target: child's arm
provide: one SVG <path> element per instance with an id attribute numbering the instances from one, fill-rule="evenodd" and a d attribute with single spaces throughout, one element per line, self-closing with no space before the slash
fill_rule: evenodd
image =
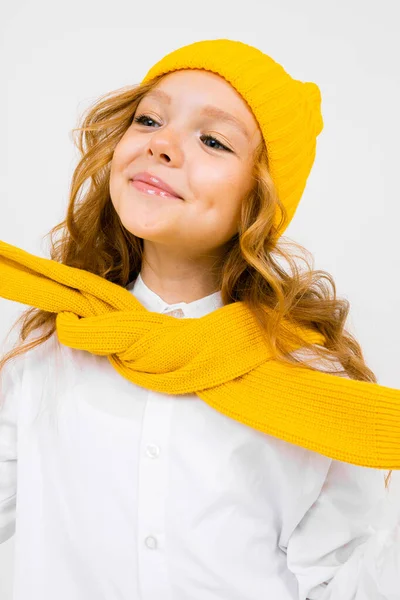
<path id="1" fill-rule="evenodd" d="M 300 520 L 291 525 L 292 532 L 283 549 L 287 552 L 287 563 L 290 570 L 295 574 L 299 584 L 299 600 L 386 600 L 400 599 L 400 498 L 397 499 L 399 511 L 396 524 L 389 524 L 389 519 L 395 517 L 384 482 L 386 471 L 368 468 L 332 460 L 321 491 L 317 498 Z M 312 349 L 299 348 L 294 354 L 303 360 L 311 358 L 313 366 L 325 370 L 341 369 L 338 362 L 327 363 L 315 355 Z M 383 529 L 373 527 L 383 514 L 389 516 Z"/>
<path id="2" fill-rule="evenodd" d="M 384 485 L 385 471 L 352 465 L 333 460 L 322 489 L 317 499 L 294 529 L 287 543 L 287 565 L 296 576 L 299 584 L 299 600 L 394 600 L 400 597 L 400 523 L 391 524 L 388 529 L 375 529 L 373 525 L 381 511 L 390 511 L 389 500 Z"/>
<path id="3" fill-rule="evenodd" d="M 19 381 L 14 367 L 12 361 L 8 361 L 0 371 L 0 543 L 4 542 L 14 535 L 15 531 L 16 509 L 17 477 L 17 429 L 18 397 Z"/>

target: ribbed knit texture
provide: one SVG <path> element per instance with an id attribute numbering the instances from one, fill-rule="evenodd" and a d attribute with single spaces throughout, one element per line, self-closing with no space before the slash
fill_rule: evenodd
<path id="1" fill-rule="evenodd" d="M 303 82 L 292 78 L 280 64 L 260 50 L 243 42 L 227 39 L 197 41 L 169 53 L 152 66 L 143 79 L 144 83 L 159 75 L 182 69 L 204 69 L 218 74 L 225 78 L 246 101 L 257 120 L 267 148 L 269 159 L 269 170 L 280 199 L 288 212 L 288 222 L 278 230 L 282 236 L 293 217 L 300 201 L 316 155 L 316 139 L 323 129 L 323 120 L 321 110 L 321 95 L 319 87 L 314 82 Z M 280 210 L 275 217 L 277 227 L 280 219 Z"/>
<path id="2" fill-rule="evenodd" d="M 142 387 L 167 394 L 195 393 L 212 407 L 227 416 L 260 431 L 335 459 L 363 466 L 387 469 L 400 469 L 400 391 L 374 383 L 353 380 L 296 366 L 282 364 L 272 359 L 255 318 L 243 302 L 226 305 L 200 318 L 176 319 L 170 316 L 148 311 L 128 290 L 97 275 L 36 256 L 4 242 L 0 242 L 0 297 L 57 313 L 56 324 L 58 339 L 64 345 L 107 357 L 114 368 L 124 377 Z M 322 344 L 325 340 L 320 334 L 304 329 L 304 336 L 308 342 Z"/>

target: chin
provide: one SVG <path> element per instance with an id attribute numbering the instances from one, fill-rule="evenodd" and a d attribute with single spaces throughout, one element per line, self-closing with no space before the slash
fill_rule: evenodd
<path id="1" fill-rule="evenodd" d="M 128 232 L 137 237 L 145 240 L 162 243 L 168 243 L 168 241 L 171 237 L 171 234 L 164 230 L 160 230 L 156 223 L 154 223 L 154 227 L 150 226 L 145 226 L 136 222 L 133 222 L 133 220 L 129 220 L 120 219 L 123 226 Z"/>

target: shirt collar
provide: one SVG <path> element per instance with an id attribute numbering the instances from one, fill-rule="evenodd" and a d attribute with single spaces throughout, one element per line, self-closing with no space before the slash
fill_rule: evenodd
<path id="1" fill-rule="evenodd" d="M 223 304 L 220 290 L 197 300 L 188 303 L 184 302 L 169 304 L 147 286 L 144 282 L 140 274 L 137 278 L 126 287 L 148 311 L 162 313 L 174 310 L 181 309 L 183 313 L 184 317 L 194 318 L 203 316 L 223 306 Z"/>

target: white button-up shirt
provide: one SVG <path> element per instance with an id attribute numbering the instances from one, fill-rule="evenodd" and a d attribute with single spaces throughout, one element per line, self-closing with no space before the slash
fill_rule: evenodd
<path id="1" fill-rule="evenodd" d="M 4 367 L 0 417 L 0 543 L 15 534 L 14 600 L 303 600 L 400 599 L 400 553 L 397 532 L 376 531 L 371 524 L 386 496 L 383 471 L 345 464 L 262 433 L 222 415 L 193 394 L 173 396 L 144 389 L 121 377 L 104 357 L 62 346 L 54 334 L 49 340 Z M 148 310 L 184 318 L 202 316 L 222 306 L 220 291 L 191 303 L 168 304 L 146 286 L 140 276 L 128 288 Z"/>

